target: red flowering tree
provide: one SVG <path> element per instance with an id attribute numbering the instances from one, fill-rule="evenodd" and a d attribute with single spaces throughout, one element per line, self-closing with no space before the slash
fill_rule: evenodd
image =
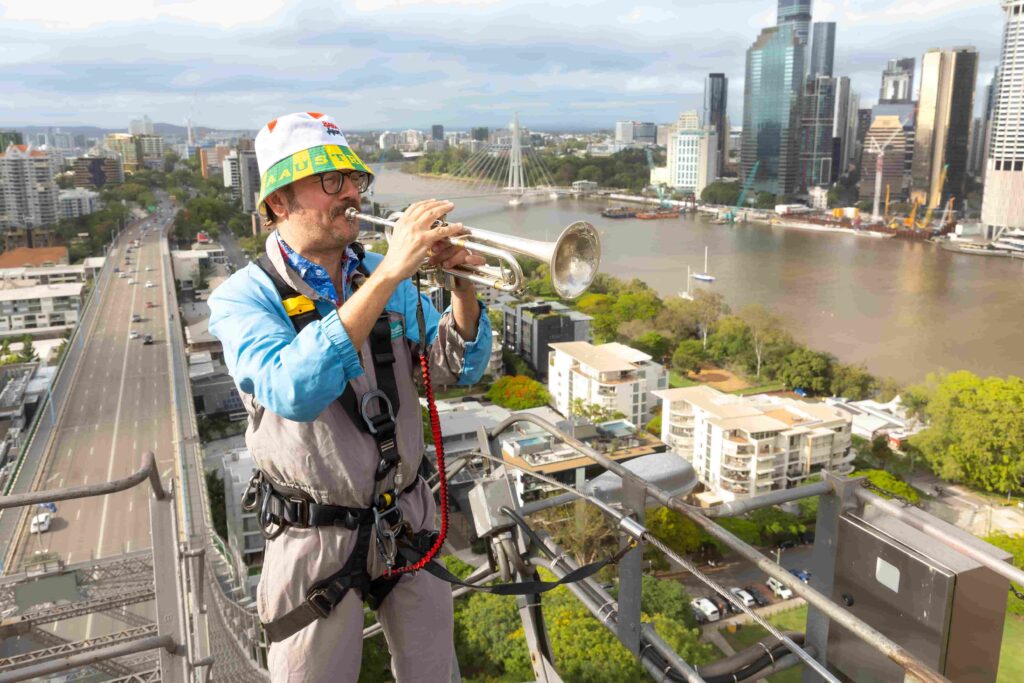
<path id="1" fill-rule="evenodd" d="M 486 395 L 489 400 L 500 406 L 513 411 L 543 406 L 548 404 L 551 398 L 550 394 L 542 384 L 525 376 L 518 375 L 516 376 L 504 376 L 495 381 Z"/>

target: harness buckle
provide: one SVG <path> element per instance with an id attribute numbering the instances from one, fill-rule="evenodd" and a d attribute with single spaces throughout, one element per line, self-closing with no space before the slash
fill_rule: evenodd
<path id="1" fill-rule="evenodd" d="M 375 505 L 373 509 L 374 519 L 374 529 L 377 540 L 377 547 L 378 553 L 388 569 L 394 568 L 398 552 L 398 535 L 397 531 L 403 524 L 403 514 L 394 496 L 390 494 L 391 505 L 382 509 Z M 388 519 L 393 516 L 393 522 Z"/>
<path id="2" fill-rule="evenodd" d="M 296 515 L 297 519 L 288 523 L 297 528 L 308 528 L 310 525 L 310 508 L 308 500 L 298 497 L 290 497 L 286 500 L 294 505 L 293 509 Z"/>
<path id="3" fill-rule="evenodd" d="M 313 589 L 309 591 L 306 597 L 306 603 L 310 608 L 319 618 L 324 619 L 328 618 L 334 606 L 331 602 L 327 595 L 327 589 L 324 587 Z"/>
<path id="4" fill-rule="evenodd" d="M 241 497 L 241 507 L 243 511 L 250 512 L 255 511 L 259 504 L 259 490 L 262 479 L 262 471 L 257 469 L 253 473 Z"/>
<path id="5" fill-rule="evenodd" d="M 375 399 L 379 400 L 382 408 L 381 413 L 386 413 L 390 419 L 390 424 L 392 431 L 396 422 L 392 402 L 385 393 L 378 389 L 373 389 L 363 394 L 360 401 L 360 414 L 366 424 L 369 431 L 372 435 L 377 436 L 380 430 L 378 426 L 367 413 L 367 409 L 370 402 Z M 383 427 L 389 423 L 383 421 L 379 427 Z"/>

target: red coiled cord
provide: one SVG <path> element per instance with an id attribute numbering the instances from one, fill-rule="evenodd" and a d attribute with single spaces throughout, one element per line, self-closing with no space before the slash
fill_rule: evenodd
<path id="1" fill-rule="evenodd" d="M 441 521 L 439 534 L 431 548 L 415 563 L 385 571 L 384 575 L 389 578 L 420 570 L 439 553 L 446 539 L 448 528 L 449 507 L 448 502 L 448 486 L 445 465 L 442 435 L 429 369 L 429 362 L 426 353 L 426 338 L 425 323 L 422 310 L 422 297 L 417 298 L 417 320 L 419 327 L 421 346 L 419 357 L 426 395 L 432 435 L 435 447 L 439 482 Z M 417 275 L 417 289 L 419 289 L 419 279 Z"/>

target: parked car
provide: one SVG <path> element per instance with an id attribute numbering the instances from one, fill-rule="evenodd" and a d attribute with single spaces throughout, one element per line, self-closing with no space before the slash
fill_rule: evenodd
<path id="1" fill-rule="evenodd" d="M 753 599 L 757 606 L 765 606 L 771 603 L 766 596 L 759 590 L 752 586 L 747 586 L 742 589 L 747 592 Z"/>
<path id="2" fill-rule="evenodd" d="M 757 604 L 753 597 L 746 590 L 736 587 L 730 587 L 729 591 L 738 601 L 746 607 L 751 608 L 757 606 Z"/>
<path id="3" fill-rule="evenodd" d="M 797 542 L 792 539 L 785 539 L 778 544 L 778 548 L 783 549 L 791 549 L 797 547 Z"/>
<path id="4" fill-rule="evenodd" d="M 766 584 L 771 591 L 779 598 L 785 600 L 793 597 L 793 593 L 791 589 L 774 577 L 769 577 L 766 582 Z"/>
<path id="5" fill-rule="evenodd" d="M 707 622 L 718 621 L 721 617 L 721 613 L 715 604 L 707 598 L 699 598 L 692 600 L 690 604 L 694 611 L 703 614 Z"/>
<path id="6" fill-rule="evenodd" d="M 788 571 L 800 580 L 805 583 L 809 583 L 809 579 L 811 578 L 811 573 L 805 569 L 789 569 Z"/>
<path id="7" fill-rule="evenodd" d="M 719 614 L 723 617 L 732 612 L 729 601 L 719 594 L 716 593 L 708 596 L 705 599 L 711 602 L 718 610 Z"/>
<path id="8" fill-rule="evenodd" d="M 34 516 L 30 523 L 30 533 L 42 533 L 48 531 L 51 525 L 52 517 L 52 513 L 45 511 Z"/>

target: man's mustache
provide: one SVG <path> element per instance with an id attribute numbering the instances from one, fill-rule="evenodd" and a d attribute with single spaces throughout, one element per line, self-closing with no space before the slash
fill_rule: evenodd
<path id="1" fill-rule="evenodd" d="M 332 208 L 329 214 L 329 219 L 332 221 L 341 216 L 350 208 L 360 209 L 358 203 L 350 201 L 346 201 L 345 203 L 336 207 Z"/>

